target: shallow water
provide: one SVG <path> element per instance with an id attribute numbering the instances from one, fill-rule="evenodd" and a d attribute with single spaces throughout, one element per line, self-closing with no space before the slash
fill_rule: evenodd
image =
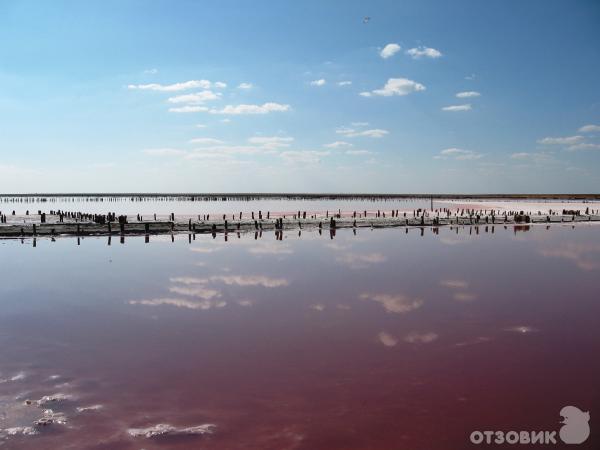
<path id="1" fill-rule="evenodd" d="M 124 245 L 104 238 L 46 240 L 0 240 L 0 430 L 0 448 L 21 449 L 409 449 L 418 450 L 470 448 L 469 435 L 473 430 L 559 430 L 560 408 L 572 404 L 592 414 L 599 411 L 600 347 L 600 227 L 586 224 L 575 226 L 539 226 L 420 229 L 338 230 L 335 236 L 315 232 L 288 233 L 278 242 L 274 233 L 195 237 L 190 243 L 187 235 L 126 238 Z M 34 434 L 8 436 L 6 429 L 21 430 L 40 418 L 46 408 L 67 421 L 33 428 Z M 599 437 L 593 425 L 589 445 Z M 164 436 L 145 437 L 168 429 Z"/>
<path id="2" fill-rule="evenodd" d="M 134 216 L 138 214 L 149 216 L 154 214 L 163 217 L 172 213 L 179 216 L 190 217 L 207 214 L 235 214 L 268 211 L 276 215 L 293 214 L 304 210 L 309 214 L 343 211 L 349 214 L 354 211 L 383 211 L 400 210 L 405 211 L 431 207 L 431 201 L 424 199 L 367 199 L 318 199 L 314 200 L 304 199 L 293 200 L 287 199 L 264 199 L 244 200 L 233 198 L 214 197 L 209 200 L 191 200 L 178 198 L 135 198 L 108 197 L 100 198 L 56 197 L 42 198 L 0 197 L 0 212 L 10 216 L 13 210 L 18 215 L 23 215 L 28 211 L 32 214 L 39 211 L 46 212 L 60 210 L 96 214 L 114 213 Z M 438 208 L 446 205 L 434 200 L 434 207 Z"/>

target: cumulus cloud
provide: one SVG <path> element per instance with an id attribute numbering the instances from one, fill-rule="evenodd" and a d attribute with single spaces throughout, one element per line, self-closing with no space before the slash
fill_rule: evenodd
<path id="1" fill-rule="evenodd" d="M 211 109 L 209 113 L 214 114 L 240 115 L 247 114 L 266 114 L 272 112 L 282 112 L 290 110 L 290 105 L 272 102 L 268 102 L 261 105 L 251 104 L 228 105 L 221 109 Z"/>
<path id="2" fill-rule="evenodd" d="M 240 89 L 244 90 L 251 89 L 254 87 L 252 83 L 243 82 L 238 85 L 237 88 Z"/>
<path id="3" fill-rule="evenodd" d="M 378 335 L 378 339 L 380 343 L 387 347 L 392 347 L 396 345 L 397 345 L 398 341 L 399 340 L 392 335 L 386 332 L 381 331 Z"/>
<path id="4" fill-rule="evenodd" d="M 584 140 L 584 137 L 580 135 L 574 135 L 576 136 L 560 137 L 546 137 L 537 141 L 539 144 L 550 145 L 574 145 L 579 143 Z"/>
<path id="5" fill-rule="evenodd" d="M 600 125 L 597 125 L 590 124 L 583 126 L 577 131 L 584 133 L 596 132 L 600 132 Z"/>
<path id="6" fill-rule="evenodd" d="M 453 105 L 440 108 L 444 111 L 454 112 L 463 111 L 468 111 L 472 109 L 471 104 L 464 104 L 460 105 Z"/>
<path id="7" fill-rule="evenodd" d="M 401 46 L 395 43 L 388 43 L 380 52 L 380 54 L 381 58 L 385 59 L 389 58 L 401 50 Z"/>
<path id="8" fill-rule="evenodd" d="M 188 81 L 166 85 L 156 83 L 144 84 L 129 84 L 127 89 L 138 90 L 146 90 L 166 92 L 173 92 L 191 89 L 202 88 L 200 89 L 221 88 L 225 88 L 226 84 L 219 81 L 214 83 L 208 80 L 192 80 Z"/>
<path id="9" fill-rule="evenodd" d="M 405 78 L 390 78 L 388 80 L 383 88 L 361 93 L 359 95 L 364 97 L 381 96 L 392 96 L 396 95 L 400 96 L 404 96 L 412 93 L 426 90 L 425 86 L 412 80 Z"/>
<path id="10" fill-rule="evenodd" d="M 427 58 L 434 58 L 432 59 L 438 58 L 442 56 L 442 54 L 439 50 L 432 48 L 422 46 L 418 47 L 409 49 L 406 53 L 414 59 Z"/>
<path id="11" fill-rule="evenodd" d="M 382 129 L 377 129 L 357 130 L 353 128 L 341 127 L 336 129 L 336 133 L 343 135 L 347 137 L 365 137 L 380 138 L 390 133 L 386 130 Z"/>
<path id="12" fill-rule="evenodd" d="M 168 98 L 168 102 L 176 104 L 182 103 L 195 104 L 201 104 L 207 101 L 216 100 L 221 97 L 221 93 L 216 93 L 210 90 L 206 90 L 191 94 L 185 94 L 172 97 Z"/>
<path id="13" fill-rule="evenodd" d="M 438 159 L 444 159 L 467 160 L 474 160 L 482 158 L 484 156 L 481 154 L 470 150 L 466 150 L 458 148 L 449 148 L 443 150 L 437 155 L 433 158 Z"/>
<path id="14" fill-rule="evenodd" d="M 411 298 L 402 294 L 381 294 L 365 293 L 360 295 L 360 299 L 373 301 L 381 304 L 385 310 L 389 313 L 404 314 L 420 308 L 423 304 L 422 300 L 415 298 Z"/>
<path id="15" fill-rule="evenodd" d="M 315 86 L 323 86 L 326 84 L 326 80 L 324 79 L 317 79 L 319 80 L 314 80 L 310 82 L 310 85 Z"/>
<path id="16" fill-rule="evenodd" d="M 456 94 L 456 97 L 459 98 L 467 98 L 478 97 L 482 95 L 478 92 L 474 91 L 464 91 Z"/>

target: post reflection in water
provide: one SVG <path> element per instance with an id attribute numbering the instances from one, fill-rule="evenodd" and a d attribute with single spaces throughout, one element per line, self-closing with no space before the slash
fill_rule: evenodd
<path id="1" fill-rule="evenodd" d="M 1 240 L 6 265 L 0 273 L 0 349 L 0 444 L 12 449 L 49 448 L 185 449 L 189 448 L 332 449 L 395 448 L 428 449 L 467 448 L 471 431 L 479 429 L 554 429 L 558 411 L 568 403 L 589 410 L 598 391 L 600 333 L 597 323 L 600 305 L 596 300 L 600 262 L 597 226 L 558 226 L 481 226 L 468 226 L 379 229 L 323 229 L 250 233 L 157 235 L 119 237 L 120 245 L 111 247 L 111 237 L 103 238 L 63 238 Z M 26 428 L 51 414 L 52 422 L 44 427 Z M 163 434 L 162 438 L 147 438 L 154 432 Z"/>

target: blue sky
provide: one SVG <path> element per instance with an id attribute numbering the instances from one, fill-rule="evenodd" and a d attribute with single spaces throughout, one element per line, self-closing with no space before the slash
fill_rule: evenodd
<path id="1" fill-rule="evenodd" d="M 7 1 L 0 2 L 0 192 L 162 191 L 167 192 L 246 191 L 369 192 L 600 192 L 600 2 L 591 0 L 489 1 L 173 1 Z"/>

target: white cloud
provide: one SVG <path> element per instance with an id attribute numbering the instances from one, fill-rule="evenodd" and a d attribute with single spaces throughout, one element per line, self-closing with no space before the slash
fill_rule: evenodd
<path id="1" fill-rule="evenodd" d="M 349 147 L 353 146 L 353 144 L 343 141 L 337 141 L 327 144 L 325 144 L 324 147 L 328 148 L 332 148 Z"/>
<path id="2" fill-rule="evenodd" d="M 386 59 L 392 56 L 401 50 L 401 46 L 395 43 L 388 43 L 380 52 L 380 56 L 384 59 Z"/>
<path id="3" fill-rule="evenodd" d="M 284 161 L 291 164 L 297 163 L 306 164 L 316 164 L 320 162 L 323 156 L 328 156 L 329 152 L 314 151 L 310 150 L 311 151 L 285 151 L 280 154 Z"/>
<path id="4" fill-rule="evenodd" d="M 129 301 L 129 304 L 134 305 L 156 306 L 167 305 L 182 308 L 206 310 L 213 308 L 220 308 L 226 306 L 226 302 L 219 300 L 212 300 L 192 301 L 183 299 L 167 298 L 158 298 L 160 299 L 134 300 Z"/>
<path id="5" fill-rule="evenodd" d="M 478 92 L 474 91 L 464 91 L 456 94 L 456 97 L 459 98 L 467 98 L 478 97 L 482 95 Z"/>
<path id="6" fill-rule="evenodd" d="M 382 89 L 378 89 L 367 92 L 361 92 L 359 95 L 366 97 L 377 96 L 393 96 L 395 95 L 402 96 L 410 94 L 414 92 L 422 91 L 426 90 L 425 86 L 412 80 L 404 78 L 390 78 Z"/>
<path id="7" fill-rule="evenodd" d="M 185 105 L 187 106 L 169 108 L 168 112 L 182 113 L 186 113 L 203 112 L 208 111 L 208 108 L 203 106 L 195 106 Z"/>
<path id="8" fill-rule="evenodd" d="M 222 93 L 216 93 L 210 90 L 205 90 L 192 94 L 185 94 L 172 97 L 168 98 L 168 102 L 177 104 L 182 103 L 197 104 L 201 104 L 207 101 L 220 99 Z"/>
<path id="9" fill-rule="evenodd" d="M 595 150 L 600 149 L 600 144 L 594 143 L 580 143 L 568 147 L 568 151 L 590 150 Z"/>
<path id="10" fill-rule="evenodd" d="M 380 138 L 390 133 L 387 130 L 379 129 L 357 130 L 352 128 L 342 127 L 337 129 L 336 128 L 336 133 L 349 137 L 365 137 Z"/>
<path id="11" fill-rule="evenodd" d="M 467 160 L 473 160 L 482 158 L 484 156 L 481 154 L 470 150 L 466 150 L 457 148 L 449 148 L 443 150 L 437 155 L 433 159 L 444 159 Z"/>
<path id="12" fill-rule="evenodd" d="M 402 314 L 410 312 L 419 308 L 423 305 L 423 301 L 415 298 L 410 298 L 402 294 L 378 294 L 367 293 L 359 295 L 362 300 L 370 300 L 381 304 L 388 313 L 393 313 Z"/>
<path id="13" fill-rule="evenodd" d="M 376 252 L 370 253 L 357 253 L 345 252 L 336 256 L 335 260 L 341 264 L 348 266 L 353 269 L 363 269 L 367 268 L 372 265 L 384 263 L 387 259 L 385 255 Z"/>
<path id="14" fill-rule="evenodd" d="M 252 83 L 248 83 L 244 82 L 238 85 L 237 88 L 240 89 L 244 90 L 251 89 L 254 87 Z"/>
<path id="15" fill-rule="evenodd" d="M 248 139 L 248 142 L 270 149 L 274 149 L 284 147 L 289 147 L 290 143 L 295 140 L 291 137 L 280 137 L 276 136 L 270 137 L 265 137 L 261 136 L 259 137 L 252 137 Z"/>
<path id="16" fill-rule="evenodd" d="M 141 84 L 137 85 L 133 84 L 127 85 L 128 89 L 141 90 L 148 90 L 166 92 L 173 92 L 197 88 L 206 89 L 210 89 L 211 87 L 220 88 L 225 88 L 226 84 L 222 82 L 216 82 L 214 83 L 208 80 L 192 80 L 184 82 L 176 83 L 168 85 L 164 85 L 155 83 L 147 84 Z"/>
<path id="17" fill-rule="evenodd" d="M 369 155 L 373 153 L 372 152 L 367 150 L 360 150 L 356 149 L 358 150 L 347 150 L 344 152 L 348 155 L 357 156 Z"/>
<path id="18" fill-rule="evenodd" d="M 221 109 L 214 109 L 210 110 L 210 114 L 224 114 L 231 115 L 254 114 L 266 114 L 272 112 L 281 112 L 290 110 L 290 105 L 271 102 L 268 102 L 261 105 L 250 104 L 228 105 Z"/>
<path id="19" fill-rule="evenodd" d="M 186 152 L 183 150 L 171 148 L 151 148 L 142 150 L 142 152 L 148 155 L 159 156 L 180 156 L 185 154 Z"/>
<path id="20" fill-rule="evenodd" d="M 547 137 L 537 141 L 539 144 L 552 145 L 574 145 L 580 143 L 585 137 L 578 135 L 574 136 L 562 137 Z"/>
<path id="21" fill-rule="evenodd" d="M 464 104 L 460 105 L 453 105 L 440 108 L 444 111 L 456 112 L 461 111 L 468 111 L 472 109 L 471 105 L 469 104 Z"/>
<path id="22" fill-rule="evenodd" d="M 154 74 L 158 73 L 158 69 L 154 68 L 149 69 L 145 70 L 142 72 L 145 74 Z"/>
<path id="23" fill-rule="evenodd" d="M 197 123 L 196 128 L 205 128 L 208 127 L 204 124 L 198 124 Z"/>
<path id="24" fill-rule="evenodd" d="M 314 80 L 310 82 L 310 85 L 315 86 L 323 86 L 326 84 L 326 80 L 324 79 L 317 79 L 319 80 Z"/>
<path id="25" fill-rule="evenodd" d="M 524 160 L 530 161 L 536 163 L 546 163 L 555 161 L 555 157 L 551 153 L 545 152 L 518 152 L 510 155 L 511 159 L 519 160 L 523 161 Z"/>
<path id="26" fill-rule="evenodd" d="M 195 138 L 190 140 L 189 143 L 193 144 L 206 145 L 210 145 L 221 144 L 224 142 L 222 141 L 217 139 L 211 138 L 205 137 L 207 138 Z"/>
<path id="27" fill-rule="evenodd" d="M 439 50 L 432 48 L 422 46 L 418 47 L 409 49 L 406 53 L 414 59 L 418 59 L 423 57 L 430 58 L 438 58 L 442 56 L 442 54 Z"/>
<path id="28" fill-rule="evenodd" d="M 398 341 L 399 340 L 392 335 L 383 331 L 378 334 L 378 339 L 383 346 L 392 347 L 396 345 L 397 345 Z"/>
<path id="29" fill-rule="evenodd" d="M 344 80 L 346 81 L 341 81 L 337 83 L 339 87 L 340 86 L 347 86 L 352 85 L 352 81 Z"/>
<path id="30" fill-rule="evenodd" d="M 413 332 L 408 334 L 404 339 L 404 341 L 412 344 L 429 343 L 433 342 L 438 338 L 437 334 L 432 332 L 424 333 L 417 333 Z"/>
<path id="31" fill-rule="evenodd" d="M 578 131 L 583 133 L 594 132 L 600 132 L 600 125 L 599 125 L 587 124 L 589 125 L 582 126 Z"/>

